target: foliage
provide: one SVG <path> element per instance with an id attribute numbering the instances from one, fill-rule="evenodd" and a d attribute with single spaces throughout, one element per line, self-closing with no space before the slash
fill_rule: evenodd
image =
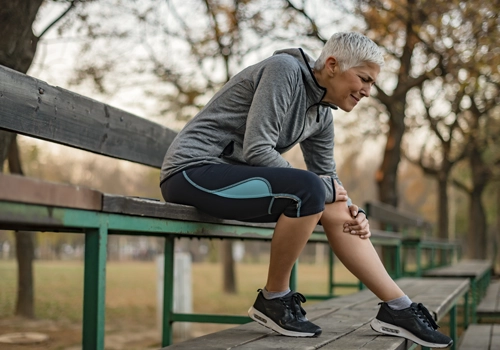
<path id="1" fill-rule="evenodd" d="M 98 92 L 109 94 L 123 93 L 129 90 L 135 103 L 141 103 L 141 95 L 156 106 L 150 112 L 155 116 L 167 116 L 184 122 L 192 117 L 230 77 L 247 65 L 270 55 L 275 49 L 299 44 L 304 47 L 318 50 L 321 44 L 305 35 L 297 39 L 297 30 L 305 21 L 287 9 L 287 1 L 268 2 L 260 0 L 206 0 L 170 1 L 166 2 L 148 1 L 129 1 L 107 0 L 80 8 L 62 25 L 61 35 L 69 35 L 68 29 L 84 40 L 76 67 L 76 73 L 71 83 L 80 84 L 90 80 Z"/>

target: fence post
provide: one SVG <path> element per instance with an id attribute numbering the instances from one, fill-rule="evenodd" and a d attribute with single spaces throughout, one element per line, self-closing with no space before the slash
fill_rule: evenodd
<path id="1" fill-rule="evenodd" d="M 82 346 L 83 350 L 104 350 L 105 317 L 105 295 L 106 273 L 107 245 L 108 232 L 106 224 L 102 224 L 99 228 L 85 231 L 85 248 L 84 283 L 83 327 Z"/>
<path id="2" fill-rule="evenodd" d="M 175 331 L 175 336 L 181 340 L 187 339 L 190 335 L 190 323 L 176 323 L 174 328 L 173 322 L 174 316 L 178 314 L 192 314 L 192 308 L 191 257 L 189 253 L 178 252 L 174 253 L 174 237 L 166 237 L 164 255 L 157 258 L 157 274 L 158 278 L 157 291 L 158 318 L 162 333 L 162 346 L 167 346 L 172 344 Z"/>

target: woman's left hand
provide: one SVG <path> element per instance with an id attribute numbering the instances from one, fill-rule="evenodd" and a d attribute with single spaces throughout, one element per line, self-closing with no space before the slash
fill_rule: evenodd
<path id="1" fill-rule="evenodd" d="M 353 204 L 349 208 L 353 220 L 346 221 L 344 224 L 344 232 L 356 235 L 363 239 L 368 239 L 371 235 L 368 219 L 364 213 L 358 211 L 359 207 Z"/>

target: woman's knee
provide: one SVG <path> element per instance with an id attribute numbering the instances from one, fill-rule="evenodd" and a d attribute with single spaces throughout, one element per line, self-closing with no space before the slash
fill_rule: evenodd
<path id="1" fill-rule="evenodd" d="M 303 183 L 306 184 L 307 191 L 312 197 L 317 198 L 320 202 L 324 203 L 326 196 L 326 191 L 325 186 L 322 179 L 314 173 L 307 171 L 303 172 Z"/>
<path id="2" fill-rule="evenodd" d="M 343 225 L 347 221 L 352 220 L 352 218 L 346 203 L 345 200 L 341 202 L 336 202 L 325 205 L 325 209 L 321 217 L 321 222 L 324 226 L 327 225 Z"/>
<path id="3" fill-rule="evenodd" d="M 315 174 L 311 172 L 304 172 L 302 180 L 303 181 L 299 184 L 305 188 L 304 195 L 304 204 L 311 208 L 324 208 L 326 195 L 326 191 L 325 186 L 323 182 L 320 177 Z"/>

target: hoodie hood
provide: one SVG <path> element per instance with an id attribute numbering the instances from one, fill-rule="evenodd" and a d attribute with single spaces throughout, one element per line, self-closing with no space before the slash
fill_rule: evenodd
<path id="1" fill-rule="evenodd" d="M 293 57 L 298 61 L 301 68 L 304 79 L 306 83 L 306 89 L 308 98 L 311 106 L 315 105 L 319 105 L 331 108 L 337 111 L 338 107 L 336 105 L 322 101 L 326 93 L 326 88 L 320 86 L 315 77 L 313 71 L 315 61 L 312 57 L 308 55 L 300 48 L 289 48 L 291 49 L 286 49 L 275 51 L 273 55 L 277 55 L 284 54 L 289 55 Z"/>

